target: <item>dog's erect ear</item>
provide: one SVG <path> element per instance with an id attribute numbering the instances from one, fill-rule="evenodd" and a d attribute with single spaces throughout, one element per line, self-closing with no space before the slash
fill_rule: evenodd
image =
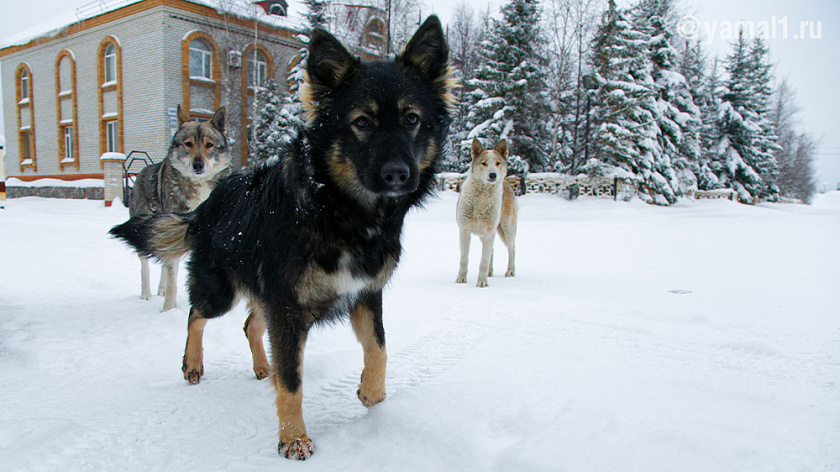
<path id="1" fill-rule="evenodd" d="M 485 149 L 481 143 L 477 138 L 474 138 L 472 142 L 471 149 L 471 153 L 472 159 L 476 159 L 481 153 L 485 151 Z"/>
<path id="2" fill-rule="evenodd" d="M 414 67 L 423 75 L 431 80 L 436 80 L 448 74 L 449 49 L 447 45 L 440 21 L 437 16 L 432 15 L 423 23 L 408 43 L 398 59 L 398 63 L 406 67 Z"/>
<path id="3" fill-rule="evenodd" d="M 501 154 L 504 159 L 507 159 L 509 154 L 509 147 L 507 141 L 504 139 L 497 143 L 495 150 Z"/>
<path id="4" fill-rule="evenodd" d="M 224 134 L 225 127 L 225 123 L 226 111 L 225 107 L 220 107 L 215 113 L 211 120 L 211 125 Z"/>
<path id="5" fill-rule="evenodd" d="M 309 42 L 309 52 L 306 67 L 310 84 L 317 90 L 331 90 L 340 84 L 349 76 L 351 71 L 357 66 L 359 61 L 349 53 L 339 41 L 329 33 L 321 29 L 314 29 Z"/>
<path id="6" fill-rule="evenodd" d="M 189 114 L 185 112 L 182 108 L 180 104 L 179 104 L 177 108 L 177 112 L 178 122 L 179 128 L 185 123 L 191 120 Z"/>

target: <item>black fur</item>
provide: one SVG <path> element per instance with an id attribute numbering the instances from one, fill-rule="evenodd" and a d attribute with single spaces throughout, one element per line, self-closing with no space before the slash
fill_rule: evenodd
<path id="1" fill-rule="evenodd" d="M 402 55 L 394 61 L 365 63 L 350 55 L 331 35 L 318 29 L 312 34 L 308 64 L 310 123 L 284 152 L 285 158 L 275 165 L 242 171 L 224 179 L 185 222 L 185 237 L 192 252 L 188 267 L 191 308 L 205 318 L 219 317 L 231 309 L 238 292 L 257 300 L 265 307 L 274 369 L 287 390 L 295 393 L 300 387 L 300 344 L 313 324 L 332 321 L 361 304 L 371 311 L 376 342 L 384 348 L 385 338 L 382 323 L 382 289 L 400 257 L 403 222 L 408 210 L 420 204 L 433 190 L 434 176 L 450 122 L 447 74 L 448 51 L 438 19 L 432 16 L 418 31 Z M 154 231 L 154 220 L 132 220 L 110 231 L 143 253 L 156 255 L 155 248 L 150 248 L 149 233 Z M 319 274 L 367 281 L 363 286 L 335 294 Z"/>

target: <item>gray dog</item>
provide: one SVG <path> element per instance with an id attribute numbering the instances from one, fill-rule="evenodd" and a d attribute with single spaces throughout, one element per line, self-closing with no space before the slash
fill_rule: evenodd
<path id="1" fill-rule="evenodd" d="M 218 182 L 231 173 L 231 157 L 224 132 L 225 120 L 225 107 L 219 108 L 209 122 L 192 121 L 179 105 L 178 109 L 179 129 L 173 139 L 165 159 L 159 163 L 148 166 L 138 174 L 133 190 L 129 209 L 131 218 L 159 213 L 185 213 L 193 210 L 206 199 Z M 167 311 L 176 307 L 177 279 L 178 261 L 164 263 L 157 295 L 165 296 L 162 311 Z M 151 296 L 149 258 L 141 255 L 141 299 L 148 300 Z"/>

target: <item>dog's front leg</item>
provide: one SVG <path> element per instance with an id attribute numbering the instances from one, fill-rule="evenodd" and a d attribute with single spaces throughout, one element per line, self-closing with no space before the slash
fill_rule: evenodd
<path id="1" fill-rule="evenodd" d="M 162 267 L 160 284 L 159 285 L 159 295 L 164 295 L 164 303 L 161 312 L 165 312 L 175 308 L 176 306 L 177 284 L 177 274 L 179 263 L 177 262 L 165 262 Z"/>
<path id="2" fill-rule="evenodd" d="M 366 407 L 371 407 L 385 399 L 385 377 L 387 357 L 382 319 L 382 294 L 380 290 L 375 294 L 369 295 L 357 305 L 351 313 L 351 323 L 358 341 L 362 344 L 364 353 L 364 367 L 357 395 Z"/>
<path id="3" fill-rule="evenodd" d="M 198 384 L 204 372 L 203 363 L 203 332 L 208 320 L 198 311 L 192 306 L 188 320 L 188 334 L 182 366 L 182 370 L 184 374 L 185 380 L 192 384 Z"/>
<path id="4" fill-rule="evenodd" d="M 272 350 L 273 362 L 271 378 L 276 392 L 276 406 L 279 423 L 279 434 L 278 453 L 290 459 L 306 460 L 314 451 L 312 440 L 308 437 L 302 415 L 302 360 L 308 329 L 300 324 L 295 313 L 275 313 L 270 313 L 269 334 Z"/>
<path id="5" fill-rule="evenodd" d="M 495 233 L 491 231 L 490 233 L 482 235 L 480 237 L 482 244 L 482 254 L 479 269 L 479 273 L 477 287 L 488 287 L 488 274 L 491 262 L 491 256 L 492 256 Z"/>
<path id="6" fill-rule="evenodd" d="M 468 268 L 469 256 L 469 252 L 471 233 L 468 229 L 460 229 L 460 262 L 458 275 L 456 279 L 456 283 L 466 283 Z"/>

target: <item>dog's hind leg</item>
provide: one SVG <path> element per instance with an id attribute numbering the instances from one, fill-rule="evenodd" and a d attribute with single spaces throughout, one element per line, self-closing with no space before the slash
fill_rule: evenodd
<path id="1" fill-rule="evenodd" d="M 164 295 L 164 303 L 161 312 L 164 312 L 176 308 L 177 282 L 177 276 L 179 261 L 173 262 L 164 262 L 161 273 L 161 279 L 159 289 L 159 295 Z M 162 288 L 162 293 L 160 293 Z"/>
<path id="2" fill-rule="evenodd" d="M 150 281 L 150 275 L 149 258 L 144 256 L 139 256 L 141 264 L 141 293 L 140 298 L 143 300 L 148 300 L 151 298 Z"/>
<path id="3" fill-rule="evenodd" d="M 382 294 L 379 292 L 369 296 L 355 307 L 351 314 L 351 323 L 358 341 L 362 344 L 364 353 L 364 367 L 357 395 L 366 407 L 371 407 L 385 399 L 385 377 L 387 357 L 382 319 Z"/>
<path id="4" fill-rule="evenodd" d="M 458 275 L 456 279 L 456 283 L 466 283 L 466 279 L 468 270 L 469 252 L 471 234 L 470 230 L 462 229 L 460 231 L 460 262 Z"/>
<path id="5" fill-rule="evenodd" d="M 271 342 L 273 362 L 271 379 L 276 391 L 276 406 L 279 423 L 279 433 L 278 452 L 286 458 L 304 460 L 311 456 L 314 451 L 311 439 L 308 437 L 302 415 L 302 363 L 308 328 L 300 323 L 303 314 L 287 312 L 269 312 L 265 314 L 270 317 L 269 336 Z"/>
<path id="6" fill-rule="evenodd" d="M 191 308 L 188 320 L 188 334 L 182 368 L 185 379 L 191 384 L 199 384 L 200 378 L 204 373 L 203 362 L 203 331 L 208 319 L 203 317 L 199 311 L 194 307 Z"/>
<path id="7" fill-rule="evenodd" d="M 489 267 L 493 249 L 493 245 L 495 237 L 495 232 L 490 232 L 480 236 L 482 244 L 482 253 L 479 271 L 477 287 L 487 287 L 488 283 L 487 276 L 488 278 Z"/>
<path id="8" fill-rule="evenodd" d="M 263 342 L 263 336 L 267 327 L 264 310 L 258 301 L 249 300 L 248 305 L 250 313 L 245 322 L 244 329 L 246 335 L 249 341 L 250 348 L 252 353 L 253 367 L 256 377 L 261 380 L 269 376 L 270 369 Z"/>
<path id="9" fill-rule="evenodd" d="M 498 233 L 502 241 L 505 245 L 508 251 L 508 263 L 505 277 L 511 277 L 515 276 L 515 242 L 516 228 L 515 224 L 510 224 L 510 222 L 503 221 L 498 228 Z"/>

